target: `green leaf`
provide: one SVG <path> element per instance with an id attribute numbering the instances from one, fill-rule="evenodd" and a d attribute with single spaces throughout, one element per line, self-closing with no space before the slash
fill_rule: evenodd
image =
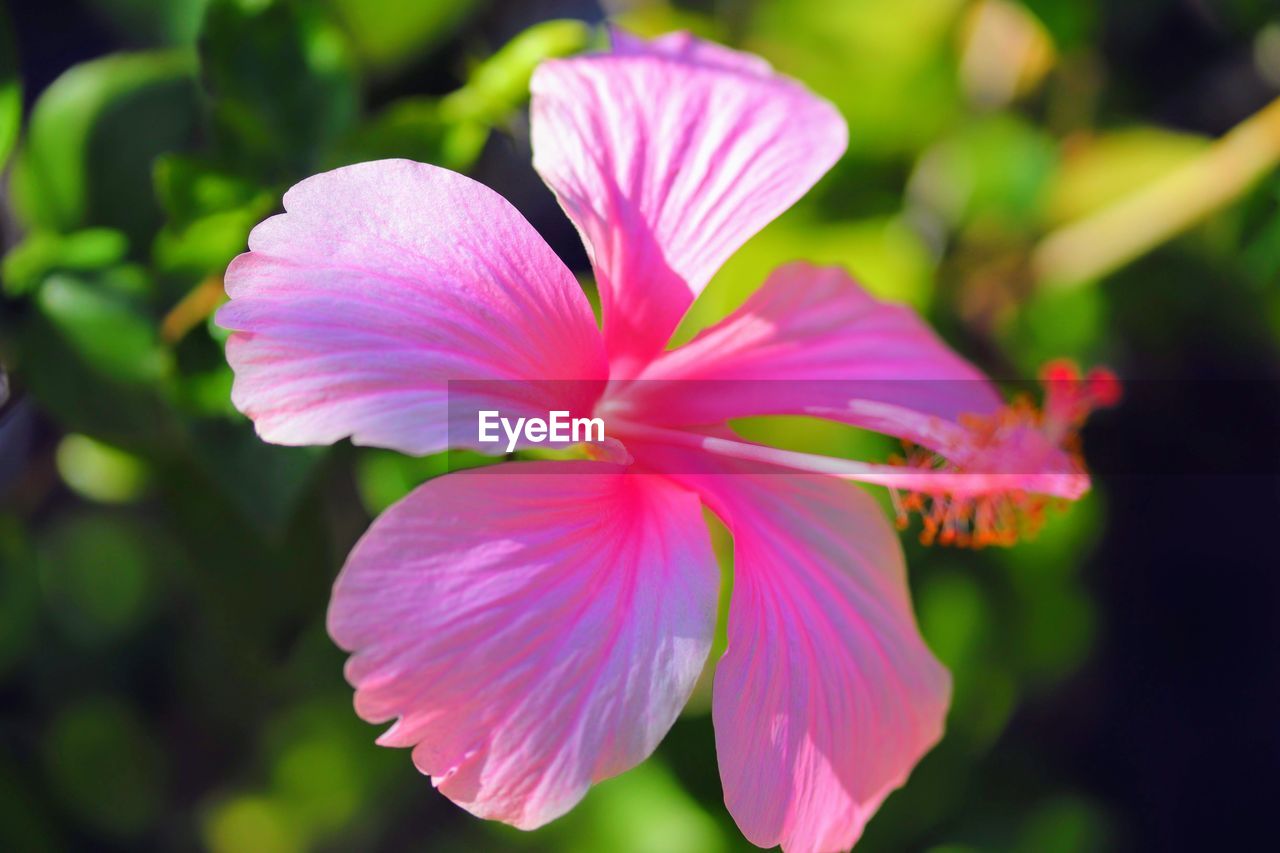
<path id="1" fill-rule="evenodd" d="M 113 24 L 115 29 L 134 43 L 141 41 L 149 44 L 166 45 L 189 45 L 195 41 L 208 0 L 90 0 L 90 4 L 96 12 Z"/>
<path id="2" fill-rule="evenodd" d="M 28 227 L 67 232 L 92 226 L 108 226 L 125 232 L 135 250 L 144 250 L 162 217 L 151 190 L 150 177 L 155 159 L 164 152 L 184 147 L 192 139 L 199 119 L 193 60 L 188 51 L 113 55 L 77 65 L 62 75 L 41 95 L 32 112 L 28 132 L 13 166 L 12 195 L 20 220 Z"/>
<path id="3" fill-rule="evenodd" d="M 261 194 L 260 188 L 253 182 L 229 170 L 221 168 L 192 156 L 180 154 L 162 156 L 156 162 L 153 178 L 156 194 L 170 224 L 185 225 L 210 213 L 224 211 L 244 205 Z"/>
<path id="4" fill-rule="evenodd" d="M 244 251 L 250 230 L 277 206 L 279 196 L 232 172 L 190 156 L 172 155 L 157 161 L 154 178 L 157 196 L 169 219 L 152 245 L 152 258 L 159 272 L 191 281 L 222 272 L 233 257 Z"/>
<path id="5" fill-rule="evenodd" d="M 318 465 L 326 456 L 328 449 L 312 447 L 284 447 L 267 444 L 257 437 L 244 420 L 200 420 L 191 423 L 190 432 L 194 454 L 208 474 L 232 500 L 245 519 L 253 523 L 258 530 L 272 538 L 281 535 L 317 472 Z"/>
<path id="6" fill-rule="evenodd" d="M 597 785 L 578 808 L 546 830 L 552 849 L 573 853 L 607 850 L 619 853 L 645 853 L 650 850 L 671 853 L 717 853 L 736 848 L 729 843 L 726 827 L 716 822 L 703 804 L 691 797 L 671 771 L 658 760 L 648 762 L 623 775 Z"/>
<path id="7" fill-rule="evenodd" d="M 128 383 L 152 383 L 166 376 L 172 368 L 170 354 L 159 343 L 155 325 L 141 310 L 134 300 L 97 282 L 59 273 L 48 278 L 38 292 L 37 302 L 41 310 L 88 365 L 115 380 Z"/>
<path id="8" fill-rule="evenodd" d="M 465 86 L 441 98 L 423 96 L 400 99 L 344 141 L 340 152 L 329 165 L 387 158 L 404 158 L 437 164 L 458 171 L 466 171 L 480 155 L 493 127 L 503 123 L 528 100 L 530 79 L 535 66 L 545 59 L 581 51 L 591 38 L 591 28 L 579 21 L 558 20 L 538 24 L 517 35 L 492 56 L 475 66 Z"/>
<path id="9" fill-rule="evenodd" d="M 962 0 L 897 0 L 888 14 L 882 0 L 789 0 L 785 3 L 754 3 L 744 46 L 765 56 L 784 72 L 798 78 L 837 105 L 851 127 L 849 157 L 865 161 L 895 158 L 922 149 L 952 122 L 963 107 L 953 46 L 959 19 L 967 4 Z"/>
<path id="10" fill-rule="evenodd" d="M 930 646 L 948 668 L 961 675 L 968 675 L 982 664 L 983 645 L 991 618 L 988 605 L 977 582 L 967 574 L 957 572 L 936 575 L 922 586 L 919 595 L 918 612 L 922 631 Z"/>
<path id="11" fill-rule="evenodd" d="M 913 179 L 913 187 L 918 195 L 957 226 L 1016 234 L 1032 229 L 1043 219 L 1051 182 L 1058 164 L 1056 144 L 1043 130 L 1013 114 L 1003 113 L 977 119 L 963 126 L 926 152 Z"/>
<path id="12" fill-rule="evenodd" d="M 1203 153 L 1210 143 L 1206 138 L 1192 134 L 1172 132 L 1161 128 L 1139 126 L 1099 134 L 1072 144 L 1050 188 L 1049 213 L 1054 222 L 1066 222 L 1088 216 L 1168 175 Z"/>
<path id="13" fill-rule="evenodd" d="M 23 295 L 33 289 L 46 277 L 55 271 L 92 272 L 116 265 L 123 261 L 128 250 L 128 241 L 124 234 L 113 229 L 95 228 L 63 234 L 50 231 L 33 231 L 4 257 L 2 270 L 5 292 L 11 296 Z"/>
<path id="14" fill-rule="evenodd" d="M 413 97 L 395 102 L 344 141 L 330 166 L 377 159 L 402 158 L 431 163 L 458 171 L 465 171 L 472 166 L 482 151 L 491 130 L 487 125 L 472 121 L 450 123 L 442 117 L 439 99 L 430 97 Z"/>
<path id="15" fill-rule="evenodd" d="M 211 93 L 214 127 L 222 161 L 247 170 L 259 179 L 287 183 L 319 170 L 336 142 L 349 131 L 358 115 L 358 91 L 353 58 L 344 34 L 314 8 L 295 3 L 258 0 L 212 0 L 201 39 L 202 74 Z"/>
<path id="16" fill-rule="evenodd" d="M 369 515 L 378 515 L 427 480 L 450 471 L 447 453 L 443 453 L 420 457 L 409 457 L 392 451 L 377 449 L 362 449 L 359 454 L 355 470 L 357 488 L 362 502 Z"/>
<path id="17" fill-rule="evenodd" d="M 452 34 L 477 5 L 476 0 L 327 0 L 327 4 L 349 35 L 362 61 L 376 72 L 388 71 L 422 57 Z"/>
<path id="18" fill-rule="evenodd" d="M 465 86 L 441 99 L 440 110 L 442 119 L 447 122 L 470 121 L 493 125 L 501 122 L 528 100 L 530 79 L 536 66 L 546 59 L 573 54 L 583 50 L 589 42 L 592 31 L 584 22 L 572 20 L 554 20 L 538 24 L 521 32 L 495 53 L 474 68 Z"/>
<path id="19" fill-rule="evenodd" d="M 127 503 L 135 501 L 143 495 L 148 484 L 149 476 L 145 463 L 133 455 L 83 435 L 72 434 L 63 438 L 57 449 L 55 459 L 60 476 L 74 492 L 87 499 L 103 503 Z"/>
<path id="20" fill-rule="evenodd" d="M 356 484 L 362 502 L 369 515 L 377 515 L 430 479 L 454 471 L 502 463 L 502 458 L 487 456 L 467 450 L 453 450 L 421 457 L 412 457 L 388 450 L 368 448 L 360 450 L 355 467 Z"/>
<path id="21" fill-rule="evenodd" d="M 8 319 L 4 329 L 4 342 L 11 346 L 5 357 L 13 359 L 9 366 L 23 377 L 25 386 L 43 411 L 64 430 L 82 433 L 142 455 L 161 454 L 173 441 L 175 426 L 171 412 L 156 387 L 118 380 L 103 372 L 64 329 L 42 311 L 29 311 Z"/>
<path id="22" fill-rule="evenodd" d="M 14 365 L 42 408 L 66 430 L 85 434 L 143 455 L 160 454 L 172 441 L 175 426 L 169 406 L 164 402 L 167 380 L 172 374 L 172 354 L 159 343 L 156 327 L 138 299 L 150 283 L 136 267 L 122 266 L 94 275 L 53 274 L 43 283 L 34 300 L 38 310 L 24 313 L 14 329 Z"/>
<path id="23" fill-rule="evenodd" d="M 254 201 L 241 207 L 206 215 L 183 227 L 168 226 L 159 233 L 153 247 L 153 255 L 158 270 L 164 273 L 198 278 L 215 272 L 220 273 L 235 255 L 245 251 L 248 235 L 252 228 L 270 212 L 276 202 L 265 194 Z"/>
<path id="24" fill-rule="evenodd" d="M 22 93 L 17 62 L 17 54 L 6 9 L 0 5 L 0 170 L 4 169 L 20 129 L 22 108 Z"/>
<path id="25" fill-rule="evenodd" d="M 214 368 L 184 375 L 176 390 L 175 404 L 187 413 L 199 416 L 236 417 L 238 414 L 231 400 L 231 391 L 235 375 L 224 362 Z M 224 335 L 229 335 L 229 332 L 213 325 L 211 317 L 207 325 L 217 329 Z"/>

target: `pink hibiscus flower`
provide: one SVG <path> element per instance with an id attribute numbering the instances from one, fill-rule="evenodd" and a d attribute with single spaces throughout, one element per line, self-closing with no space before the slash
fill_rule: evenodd
<path id="1" fill-rule="evenodd" d="M 976 544 L 1005 541 L 1050 498 L 1076 498 L 1089 487 L 1069 440 L 1089 409 L 1112 396 L 1112 382 L 1055 368 L 1044 413 L 1022 404 L 1004 408 L 991 385 L 905 308 L 874 300 L 841 271 L 795 263 L 777 270 L 739 310 L 682 348 L 665 350 L 673 329 L 714 272 L 746 239 L 798 199 L 843 153 L 847 129 L 834 108 L 756 58 L 678 34 L 645 43 L 620 34 L 611 53 L 544 63 L 531 83 L 534 163 L 584 237 L 602 297 L 602 331 L 573 275 L 513 207 L 481 184 L 437 167 L 405 161 L 362 163 L 305 179 L 284 196 L 285 213 L 262 222 L 226 273 L 229 302 L 219 313 L 236 379 L 232 397 L 266 441 L 295 445 L 350 440 L 420 455 L 447 449 L 459 412 L 585 412 L 605 420 L 610 441 L 578 459 L 508 463 L 431 480 L 380 516 L 354 549 L 334 587 L 328 631 L 351 656 L 346 670 L 361 718 L 393 723 L 378 743 L 404 747 L 445 796 L 477 815 L 532 829 L 566 812 L 597 782 L 634 766 L 653 751 L 684 706 L 711 650 L 720 582 L 701 508 L 713 510 L 735 535 L 735 582 L 728 620 L 728 647 L 714 674 L 713 718 L 726 804 L 751 842 L 798 852 L 850 848 L 870 816 L 942 734 L 950 679 L 918 635 L 896 534 L 856 480 L 892 487 L 903 515 L 920 512 L 927 537 Z M 815 415 L 905 438 L 917 448 L 904 460 L 878 465 L 778 450 L 739 440 L 725 425 L 730 418 L 779 413 Z"/>

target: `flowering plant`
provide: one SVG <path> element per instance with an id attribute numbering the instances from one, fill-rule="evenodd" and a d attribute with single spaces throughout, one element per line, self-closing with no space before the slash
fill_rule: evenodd
<path id="1" fill-rule="evenodd" d="M 617 32 L 611 52 L 543 63 L 532 80 L 533 162 L 583 236 L 599 288 L 603 328 L 571 273 L 516 210 L 486 186 L 444 169 L 400 159 L 363 163 L 307 178 L 284 195 L 285 212 L 260 224 L 225 276 L 230 302 L 217 313 L 236 378 L 232 398 L 268 442 L 321 445 L 342 439 L 424 455 L 450 446 L 454 384 L 467 385 L 464 410 L 589 414 L 605 423 L 609 441 L 580 447 L 580 458 L 510 463 L 429 481 L 379 517 L 352 552 L 333 590 L 328 631 L 345 650 L 358 713 L 371 722 L 395 721 L 378 742 L 413 749 L 413 761 L 447 797 L 478 815 L 533 829 L 569 810 L 592 784 L 630 768 L 651 753 L 687 701 L 712 646 L 720 581 L 701 509 L 710 508 L 734 534 L 735 562 L 726 654 L 716 665 L 713 711 L 725 803 L 751 842 L 798 852 L 850 848 L 872 814 L 942 734 L 950 678 L 922 641 L 912 614 L 901 549 L 879 507 L 850 480 L 890 487 L 901 515 L 920 514 L 926 539 L 959 544 L 1006 544 L 1037 520 L 1047 500 L 1078 498 L 1088 486 L 1072 436 L 1092 408 L 1115 399 L 1114 379 L 1059 365 L 1048 371 L 1045 408 L 1003 404 L 992 385 L 905 308 L 873 299 L 845 271 L 798 262 L 776 269 L 749 301 L 684 347 L 665 349 L 677 324 L 716 270 L 750 236 L 802 196 L 845 150 L 846 125 L 833 107 L 755 57 L 676 33 L 647 43 Z M 731 418 L 776 414 L 813 415 L 903 438 L 914 448 L 906 458 L 875 464 L 786 451 L 740 440 L 728 427 Z"/>

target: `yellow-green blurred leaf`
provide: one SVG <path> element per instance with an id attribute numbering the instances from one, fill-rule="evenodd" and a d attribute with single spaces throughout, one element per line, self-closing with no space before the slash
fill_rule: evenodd
<path id="1" fill-rule="evenodd" d="M 448 462 L 446 454 L 436 454 L 424 457 L 409 457 L 390 451 L 375 449 L 361 450 L 356 466 L 356 482 L 362 502 L 370 516 L 379 514 L 425 481 L 448 471 Z"/>
<path id="2" fill-rule="evenodd" d="M 205 847 L 212 853 L 243 853 L 250 850 L 256 853 L 299 853 L 305 849 L 304 839 L 300 830 L 294 823 L 286 805 L 278 800 L 264 796 L 240 795 L 225 800 L 211 809 L 204 822 L 203 837 Z"/>
<path id="3" fill-rule="evenodd" d="M 713 16 L 693 9 L 677 8 L 669 2 L 651 1 L 628 4 L 611 18 L 614 24 L 628 32 L 646 38 L 653 38 L 678 30 L 687 31 L 701 38 L 725 43 L 729 41 L 723 24 Z"/>
<path id="4" fill-rule="evenodd" d="M 834 102 L 850 123 L 850 155 L 870 159 L 897 157 L 920 149 L 950 123 L 962 106 L 952 44 L 958 17 L 968 4 L 963 0 L 898 0 L 889 11 L 881 0 L 846 0 L 837 4 L 824 0 L 766 0 L 754 6 L 745 47 L 769 58 L 780 70 L 797 77 Z"/>
<path id="5" fill-rule="evenodd" d="M 525 102 L 529 95 L 529 82 L 535 67 L 543 60 L 576 53 L 586 46 L 591 36 L 591 28 L 578 20 L 551 20 L 530 27 L 513 38 L 495 53 L 472 69 L 464 86 L 443 98 L 440 104 L 441 119 L 447 122 L 468 121 L 492 124 L 502 121 L 513 110 Z"/>
<path id="6" fill-rule="evenodd" d="M 288 808 L 291 823 L 309 838 L 328 837 L 352 821 L 374 793 L 374 787 L 383 768 L 389 766 L 400 767 L 396 754 L 370 749 L 368 726 L 348 712 L 344 703 L 314 701 L 290 709 L 273 720 L 268 731 L 267 748 L 271 763 L 271 791 L 275 800 Z"/>
<path id="7" fill-rule="evenodd" d="M 248 236 L 253 227 L 268 215 L 276 203 L 269 195 L 263 195 L 243 206 L 202 216 L 182 226 L 167 226 L 159 232 L 153 245 L 153 259 L 158 270 L 163 273 L 186 276 L 195 279 L 211 274 L 221 274 L 231 260 L 246 249 Z"/>
<path id="8" fill-rule="evenodd" d="M 1210 140 L 1197 135 L 1175 132 L 1153 127 L 1136 127 L 1107 133 L 1073 142 L 1066 150 L 1060 169 L 1051 187 L 1048 208 L 1050 219 L 1055 222 L 1066 222 L 1091 214 L 1168 174 L 1190 161 L 1207 148 Z"/>
<path id="9" fill-rule="evenodd" d="M 727 838 L 720 826 L 683 790 L 667 770 L 657 760 L 651 759 L 624 774 L 594 786 L 585 799 L 574 811 L 555 825 L 556 849 L 571 853 L 593 853 L 604 849 L 614 853 L 720 853 L 728 848 Z"/>
<path id="10" fill-rule="evenodd" d="M 456 450 L 420 457 L 412 457 L 386 450 L 368 449 L 361 451 L 356 464 L 356 483 L 363 504 L 370 515 L 377 515 L 429 479 L 453 471 L 500 463 L 503 457 L 492 457 L 465 450 Z"/>
<path id="11" fill-rule="evenodd" d="M 477 5 L 476 0 L 325 0 L 348 33 L 362 61 L 376 72 L 386 72 L 423 57 L 455 31 Z"/>
<path id="12" fill-rule="evenodd" d="M 145 463 L 133 455 L 83 435 L 73 434 L 64 437 L 58 446 L 55 457 L 59 474 L 71 489 L 87 499 L 103 503 L 126 503 L 138 499 L 145 491 L 149 478 Z"/>

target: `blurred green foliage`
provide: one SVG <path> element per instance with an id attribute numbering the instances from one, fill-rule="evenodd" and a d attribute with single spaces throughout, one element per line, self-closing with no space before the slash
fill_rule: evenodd
<path id="1" fill-rule="evenodd" d="M 148 42 L 160 45 L 188 45 L 194 41 L 200 31 L 205 9 L 210 0 L 165 0 L 159 3 L 152 0 L 93 0 L 89 3 L 100 16 L 111 24 L 120 32 Z"/>
<path id="2" fill-rule="evenodd" d="M 160 153 L 188 145 L 194 137 L 198 109 L 192 57 L 182 51 L 112 55 L 71 68 L 40 96 L 32 112 L 11 176 L 11 198 L 18 216 L 28 228 L 64 232 L 91 226 L 114 228 L 124 232 L 134 245 L 143 245 L 161 220 L 149 179 L 153 161 Z M 137 127 L 148 127 L 148 133 L 139 136 Z"/>
<path id="3" fill-rule="evenodd" d="M 410 0 L 329 0 L 327 6 L 347 31 L 354 49 L 374 74 L 385 74 L 409 63 L 420 60 L 422 56 L 439 47 L 453 34 L 461 23 L 482 5 L 474 0 L 454 0 L 450 2 L 414 2 Z"/>
<path id="4" fill-rule="evenodd" d="M 37 95 L 25 120 L 9 21 L 0 10 L 0 166 L 10 159 L 8 202 L 15 236 L 3 259 L 0 357 L 15 389 L 39 408 L 45 437 L 0 513 L 0 676 L 23 709 L 5 720 L 0 753 L 0 849 L 29 850 L 105 845 L 264 851 L 431 848 L 695 853 L 747 849 L 721 804 L 705 688 L 650 763 L 597 787 L 571 815 L 532 835 L 470 820 L 442 801 L 404 755 L 373 746 L 374 730 L 357 720 L 322 618 L 333 573 L 369 519 L 426 479 L 480 459 L 464 454 L 413 459 L 365 448 L 299 449 L 264 445 L 231 406 L 222 332 L 210 323 L 224 268 L 291 183 L 320 170 L 375 157 L 404 156 L 464 171 L 520 134 L 529 78 L 538 61 L 600 44 L 601 32 L 579 21 L 545 21 L 486 48 L 483 25 L 502 5 L 478 0 L 96 0 L 88 5 L 134 49 L 77 63 Z M 999 375 L 1030 375 L 1051 356 L 1106 362 L 1123 356 L 1106 281 L 1046 289 L 1030 271 L 1029 255 L 1044 236 L 1192 163 L 1211 143 L 1104 95 L 1100 33 L 1113 9 L 1092 0 L 872 0 L 673 3 L 620 3 L 619 23 L 647 35 L 682 27 L 758 52 L 834 101 L 851 124 L 850 152 L 810 195 L 745 246 L 719 273 L 678 334 L 685 339 L 741 302 L 776 264 L 800 258 L 850 267 L 875 292 L 924 310 L 956 345 Z M 1034 768 L 1037 744 L 995 763 L 1014 714 L 1062 685 L 1090 656 L 1097 621 L 1078 570 L 1106 524 L 1104 494 L 1052 518 L 1042 537 L 1013 551 L 975 554 L 906 546 L 921 627 L 956 680 L 949 735 L 872 823 L 859 850 L 1097 851 L 1116 846 L 1122 833 L 1100 805 Z M 1163 251 L 1232 269 L 1268 302 L 1271 327 L 1280 333 L 1280 183 L 1268 180 L 1229 211 Z M 809 422 L 739 423 L 744 435 L 785 445 L 873 458 L 892 451 L 884 440 Z M 1246 39 L 1277 17 L 1271 3 L 1223 3 L 1224 22 Z"/>
<path id="5" fill-rule="evenodd" d="M 317 171 L 334 143 L 352 128 L 357 117 L 358 96 L 354 57 L 340 30 L 318 9 L 298 4 L 221 0 L 209 6 L 200 40 L 201 68 L 210 95 L 212 128 L 217 151 L 224 162 L 233 163 L 263 181 L 280 180 Z"/>
<path id="6" fill-rule="evenodd" d="M 101 697 L 86 697 L 63 709 L 50 721 L 48 733 L 43 743 L 45 769 L 51 786 L 69 813 L 109 838 L 138 837 L 151 825 L 162 806 L 162 797 L 165 786 L 165 767 L 161 751 L 135 709 L 124 700 Z M 109 774 L 111 785 L 100 784 L 97 774 Z"/>
<path id="7" fill-rule="evenodd" d="M 0 8 L 0 169 L 4 168 L 19 132 L 21 119 L 22 93 L 18 72 L 18 57 L 6 9 Z"/>

